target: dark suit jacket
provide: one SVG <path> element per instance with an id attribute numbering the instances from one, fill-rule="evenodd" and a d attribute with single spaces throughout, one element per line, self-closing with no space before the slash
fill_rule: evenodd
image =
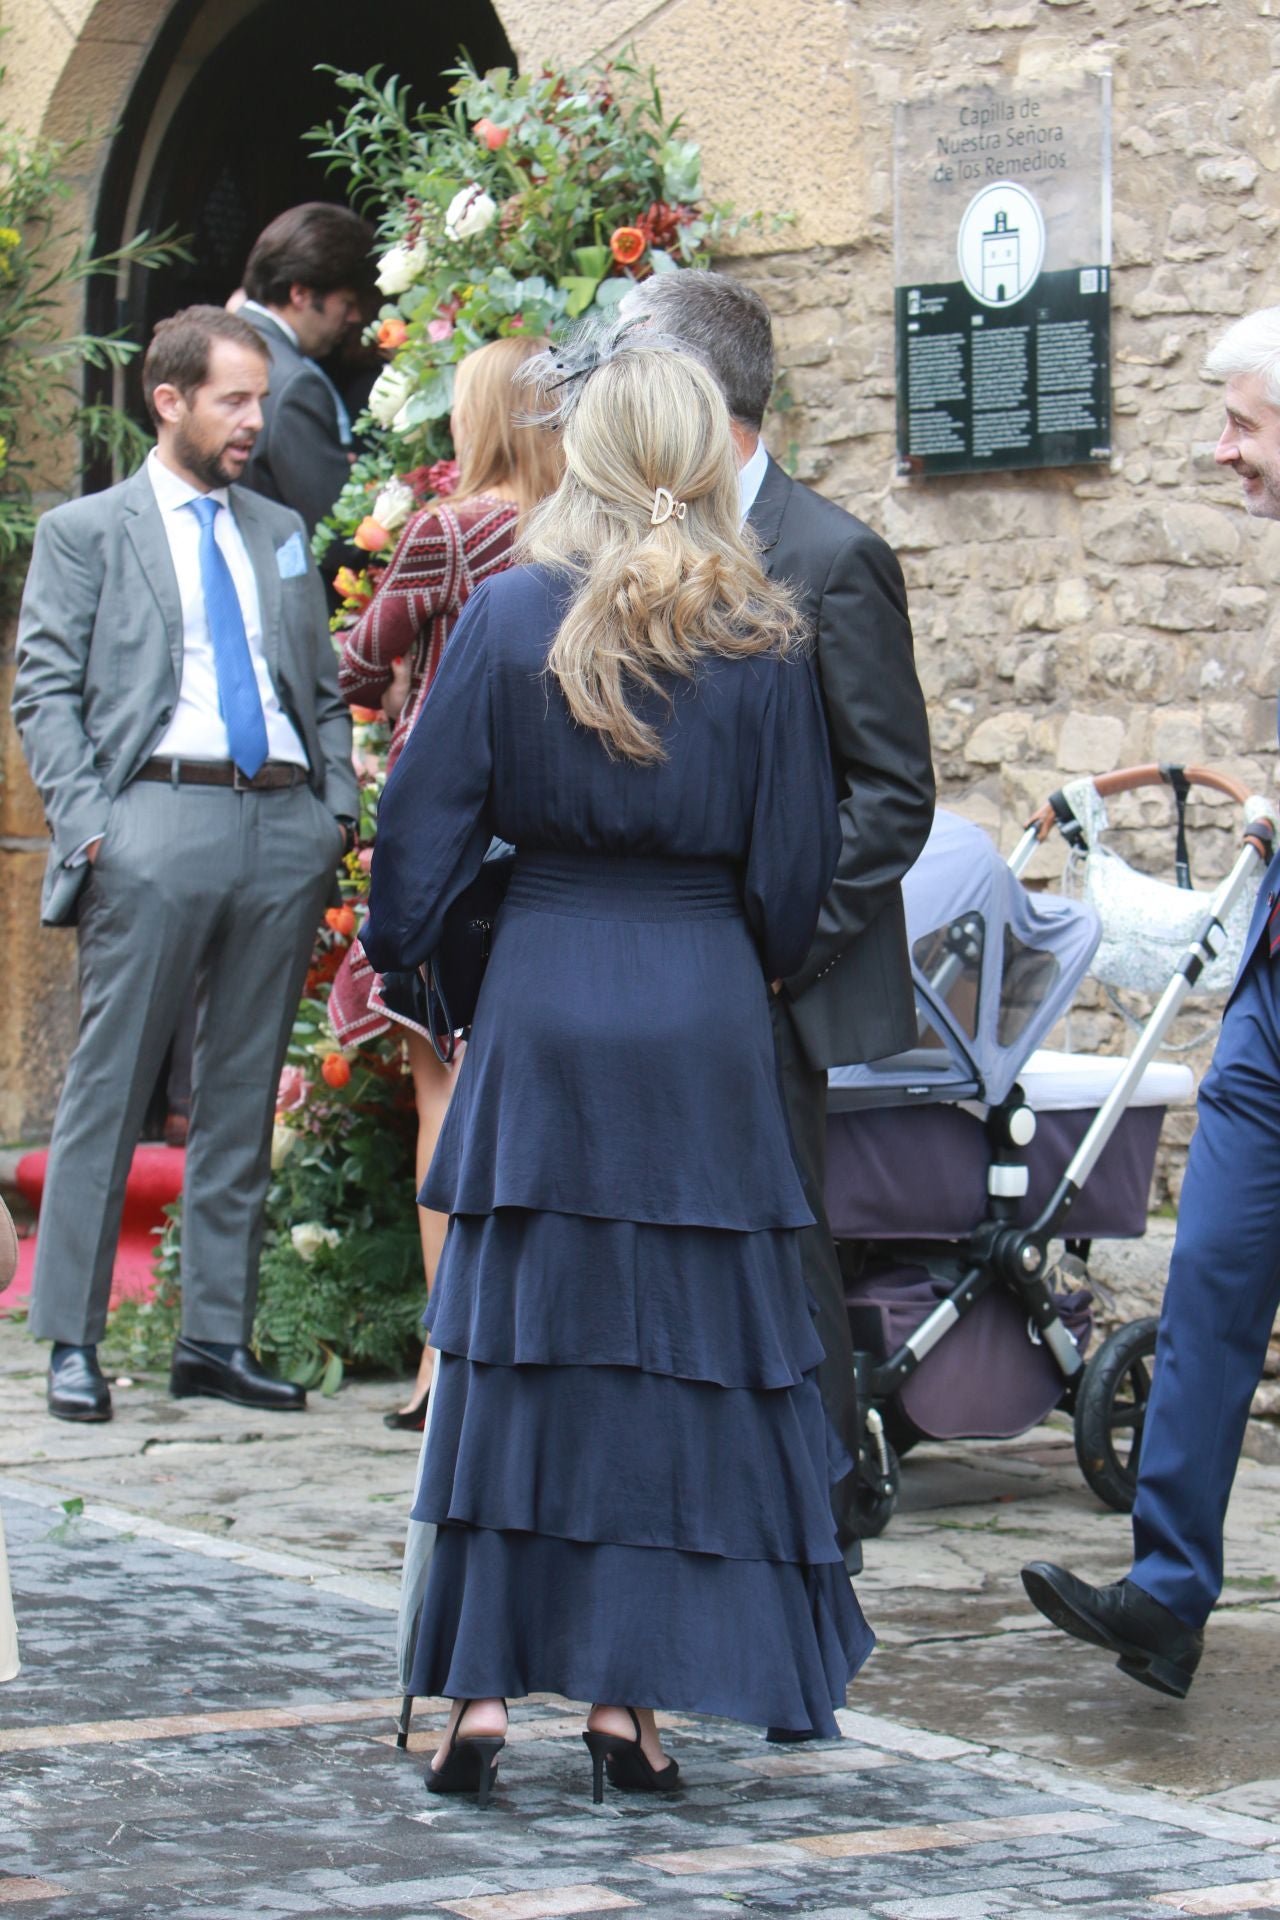
<path id="1" fill-rule="evenodd" d="M 65 864 L 86 842 L 103 834 L 114 800 L 147 760 L 171 718 L 181 680 L 184 631 L 178 584 L 161 515 L 145 466 L 121 485 L 53 508 L 39 521 L 19 619 L 13 714 L 52 835 L 41 911 L 46 925 L 70 922 L 90 868 Z M 254 568 L 260 600 L 264 653 L 281 705 L 298 731 L 309 758 L 311 787 L 334 815 L 355 816 L 359 799 L 351 759 L 351 718 L 340 696 L 323 588 L 296 514 L 233 486 L 228 499 Z"/>
<path id="2" fill-rule="evenodd" d="M 837 782 L 843 841 L 835 880 L 821 913 L 817 934 L 803 967 L 784 983 L 792 1020 L 811 1065 L 821 1067 L 879 1058 L 915 1044 L 916 1024 L 900 881 L 923 847 L 932 822 L 935 791 L 925 704 L 914 667 L 912 636 L 901 569 L 887 543 L 864 523 L 787 475 L 772 459 L 749 517 L 771 577 L 790 584 L 812 626 Z"/>
<path id="3" fill-rule="evenodd" d="M 264 424 L 242 482 L 259 494 L 293 508 L 304 520 L 308 536 L 330 511 L 350 476 L 351 465 L 339 436 L 334 396 L 326 380 L 273 319 L 248 309 L 239 316 L 255 328 L 267 346 L 271 357 L 270 389 L 263 406 Z"/>

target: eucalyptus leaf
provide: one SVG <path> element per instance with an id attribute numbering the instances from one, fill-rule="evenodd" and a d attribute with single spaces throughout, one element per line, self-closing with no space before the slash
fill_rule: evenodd
<path id="1" fill-rule="evenodd" d="M 560 281 L 560 291 L 567 295 L 566 314 L 569 319 L 576 319 L 591 305 L 600 283 L 597 279 L 580 276 L 568 276 Z"/>

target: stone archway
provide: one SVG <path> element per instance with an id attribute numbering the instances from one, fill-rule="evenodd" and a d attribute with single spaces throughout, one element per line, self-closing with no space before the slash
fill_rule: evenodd
<path id="1" fill-rule="evenodd" d="M 342 97 L 324 66 L 364 71 L 375 65 L 408 81 L 415 101 L 442 104 L 448 93 L 441 74 L 457 62 L 461 39 L 480 67 L 514 62 L 512 52 L 490 0 L 473 0 L 463 13 L 414 8 L 384 12 L 375 26 L 346 0 L 266 0 L 178 0 L 159 32 L 131 90 L 102 171 L 94 223 L 100 246 L 111 247 L 131 231 L 173 229 L 192 236 L 192 260 L 157 272 L 132 274 L 124 287 L 100 286 L 89 294 L 90 326 L 126 325 L 132 337 L 143 342 L 159 318 L 195 301 L 220 304 L 237 285 L 252 240 L 276 213 L 305 199 L 342 199 L 344 182 L 328 175 L 302 138 L 308 129 L 341 113 Z M 136 362 L 123 392 L 135 412 L 140 401 Z"/>

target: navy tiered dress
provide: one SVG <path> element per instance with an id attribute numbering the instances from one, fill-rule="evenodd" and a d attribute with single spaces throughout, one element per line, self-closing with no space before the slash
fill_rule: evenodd
<path id="1" fill-rule="evenodd" d="M 471 599 L 382 801 L 365 948 L 378 970 L 412 967 L 432 951 L 447 908 L 474 876 L 493 834 L 519 849 L 458 1083 L 420 1201 L 451 1216 L 430 1309 L 438 1365 L 414 1517 L 437 1526 L 410 1690 L 467 1699 L 543 1692 L 835 1733 L 833 1710 L 873 1644 L 834 1541 L 828 1482 L 844 1473 L 814 1380 L 822 1356 L 802 1278 L 796 1231 L 812 1221 L 793 1160 L 774 1056 L 766 983 L 800 965 L 833 871 L 838 841 L 825 723 L 808 661 L 711 658 L 651 711 L 668 757 L 647 768 L 609 757 L 598 735 L 575 725 L 544 662 L 564 609 L 564 585 L 543 569 L 519 568 L 484 584 Z"/>

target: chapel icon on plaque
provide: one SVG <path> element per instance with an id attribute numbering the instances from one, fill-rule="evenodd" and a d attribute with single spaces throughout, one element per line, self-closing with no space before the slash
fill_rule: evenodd
<path id="1" fill-rule="evenodd" d="M 1045 258 L 1046 236 L 1044 220 L 1036 200 L 1028 190 L 1012 182 L 1004 181 L 978 190 L 964 211 L 957 234 L 957 257 L 962 279 L 971 296 L 985 308 L 1006 308 L 1025 296 L 1039 277 Z"/>
<path id="2" fill-rule="evenodd" d="M 993 226 L 983 234 L 981 270 L 983 299 L 994 305 L 1003 304 L 1009 297 L 1009 289 L 1019 282 L 1019 228 L 1009 225 L 1008 211 L 1002 208 L 995 213 Z"/>

